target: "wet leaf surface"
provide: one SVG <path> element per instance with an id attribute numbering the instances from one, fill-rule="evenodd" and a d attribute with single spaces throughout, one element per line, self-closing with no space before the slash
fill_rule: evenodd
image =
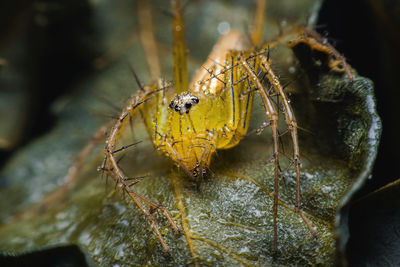
<path id="1" fill-rule="evenodd" d="M 103 39 L 101 43 L 107 53 L 95 62 L 99 71 L 79 81 L 73 95 L 59 100 L 55 105 L 59 123 L 51 131 L 16 153 L 1 172 L 0 205 L 1 214 L 0 237 L 0 252 L 17 254 L 70 244 L 78 245 L 94 265 L 227 265 L 333 265 L 338 262 L 338 243 L 346 242 L 345 231 L 340 210 L 369 174 L 375 155 L 380 132 L 380 123 L 375 113 L 371 81 L 358 76 L 351 84 L 345 75 L 329 72 L 304 59 L 322 57 L 304 49 L 297 50 L 298 61 L 292 52 L 283 45 L 272 50 L 272 57 L 281 76 L 294 81 L 290 89 L 292 102 L 299 124 L 306 131 L 300 131 L 300 146 L 302 158 L 302 199 L 304 212 L 318 234 L 314 239 L 295 210 L 295 173 L 290 164 L 291 141 L 288 135 L 282 135 L 282 173 L 278 219 L 279 252 L 274 256 L 272 218 L 273 188 L 272 138 L 267 130 L 262 136 L 251 135 L 233 149 L 218 152 L 211 165 L 212 173 L 199 187 L 169 162 L 156 154 L 139 117 L 134 123 L 134 140 L 144 140 L 127 152 L 121 163 L 125 171 L 133 176 L 147 176 L 134 187 L 137 192 L 168 207 L 182 232 L 178 235 L 168 225 L 161 213 L 154 213 L 170 250 L 170 255 L 166 255 L 147 220 L 127 196 L 123 195 L 110 179 L 107 183 L 97 170 L 103 159 L 103 141 L 96 145 L 73 177 L 74 162 L 96 128 L 105 123 L 107 119 L 96 117 L 91 112 L 116 115 L 116 111 L 98 100 L 102 97 L 120 107 L 136 87 L 128 66 L 129 62 L 143 81 L 150 82 L 143 50 L 138 39 L 137 23 L 132 17 L 137 3 L 98 1 L 93 7 L 93 20 Z M 216 3 L 211 2 L 188 4 L 186 10 L 190 69 L 194 72 L 204 60 L 218 38 L 218 24 L 228 20 L 230 27 L 243 29 L 243 21 L 248 21 L 253 11 L 243 4 Z M 306 21 L 316 1 L 307 1 L 301 7 L 292 5 L 295 1 L 281 1 L 270 5 L 266 36 L 270 38 L 279 32 L 277 25 L 297 25 Z M 165 77 L 172 77 L 169 18 L 152 10 L 156 15 L 156 31 Z M 257 128 L 265 119 L 260 102 L 255 102 L 252 129 Z M 162 3 L 160 9 L 168 9 L 167 3 Z M 126 143 L 133 139 L 128 133 Z M 283 123 L 281 132 L 286 131 Z"/>

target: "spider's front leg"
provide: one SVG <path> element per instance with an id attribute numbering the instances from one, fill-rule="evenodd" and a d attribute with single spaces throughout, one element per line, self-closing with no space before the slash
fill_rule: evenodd
<path id="1" fill-rule="evenodd" d="M 126 175 L 119 165 L 116 156 L 118 152 L 127 148 L 129 146 L 117 146 L 125 127 L 130 124 L 133 117 L 137 114 L 139 110 L 146 112 L 143 108 L 143 104 L 149 101 L 157 93 L 165 89 L 155 84 L 150 87 L 145 87 L 129 100 L 111 131 L 107 139 L 106 144 L 104 149 L 105 157 L 102 167 L 100 169 L 113 178 L 117 185 L 122 188 L 123 191 L 127 193 L 150 222 L 162 246 L 167 253 L 169 249 L 160 232 L 155 220 L 152 215 L 153 210 L 158 210 L 162 211 L 174 230 L 179 233 L 179 230 L 167 209 L 163 206 L 154 202 L 143 196 L 135 192 L 132 187 L 139 182 L 142 178 L 133 178 Z M 142 203 L 146 204 L 151 208 L 147 210 Z"/>
<path id="2" fill-rule="evenodd" d="M 300 156 L 297 129 L 297 123 L 291 106 L 281 84 L 280 83 L 278 78 L 272 70 L 270 60 L 262 53 L 267 51 L 262 51 L 257 54 L 259 67 L 267 78 L 269 83 L 279 97 L 281 103 L 282 103 L 285 116 L 285 120 L 291 135 L 293 146 L 293 158 L 296 174 L 296 203 L 297 211 L 305 223 L 312 235 L 316 235 L 315 231 L 303 213 L 301 207 L 300 168 Z M 269 126 L 271 127 L 273 140 L 273 154 L 275 167 L 274 172 L 274 193 L 273 216 L 274 242 L 274 250 L 277 251 L 277 218 L 279 195 L 279 157 L 278 114 L 275 108 L 271 97 L 258 77 L 254 69 L 245 58 L 241 62 L 241 63 L 254 84 L 256 90 L 259 94 L 263 102 L 265 108 L 266 114 L 269 119 Z"/>

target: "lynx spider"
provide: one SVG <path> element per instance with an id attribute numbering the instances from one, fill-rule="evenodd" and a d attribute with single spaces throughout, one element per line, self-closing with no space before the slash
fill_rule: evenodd
<path id="1" fill-rule="evenodd" d="M 155 210 L 160 210 L 167 219 L 174 230 L 180 232 L 166 207 L 156 203 L 135 192 L 132 188 L 141 178 L 131 178 L 123 172 L 116 158 L 117 152 L 125 149 L 129 146 L 119 146 L 118 142 L 124 130 L 132 118 L 141 113 L 154 146 L 159 153 L 169 158 L 192 178 L 201 181 L 208 171 L 213 154 L 220 149 L 228 149 L 238 144 L 248 130 L 254 96 L 256 92 L 261 98 L 268 121 L 256 132 L 261 133 L 265 127 L 271 127 L 273 142 L 274 181 L 274 200 L 273 209 L 274 249 L 277 250 L 278 237 L 277 230 L 279 163 L 280 156 L 278 126 L 278 112 L 272 98 L 271 91 L 278 95 L 293 145 L 292 160 L 296 175 L 296 210 L 312 234 L 317 234 L 304 215 L 301 208 L 300 173 L 301 175 L 300 151 L 298 141 L 298 128 L 296 119 L 284 89 L 277 75 L 272 70 L 268 44 L 260 45 L 265 1 L 259 1 L 255 18 L 255 28 L 251 35 L 252 49 L 247 48 L 241 34 L 234 30 L 220 39 L 207 60 L 190 85 L 188 83 L 186 64 L 186 48 L 184 37 L 183 9 L 181 0 L 172 0 L 173 24 L 172 28 L 174 39 L 173 49 L 174 55 L 174 85 L 161 79 L 149 86 L 145 86 L 129 99 L 122 112 L 110 131 L 104 148 L 105 158 L 101 170 L 113 178 L 118 185 L 127 193 L 151 224 L 165 252 L 169 249 L 160 232 L 152 213 Z M 296 37 L 288 45 L 293 46 L 301 42 L 329 56 L 329 64 L 331 68 L 346 72 L 350 81 L 353 77 L 344 59 L 327 41 L 310 29 L 302 27 L 289 34 Z M 142 203 L 149 205 L 151 210 L 146 209 Z"/>

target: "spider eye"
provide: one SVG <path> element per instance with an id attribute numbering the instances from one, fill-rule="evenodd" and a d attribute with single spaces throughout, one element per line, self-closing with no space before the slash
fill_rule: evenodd
<path id="1" fill-rule="evenodd" d="M 199 102 L 199 99 L 197 97 L 193 97 L 191 100 L 196 104 L 200 103 Z"/>
<path id="2" fill-rule="evenodd" d="M 185 107 L 186 109 L 190 109 L 192 107 L 192 103 L 185 103 Z"/>
<path id="3" fill-rule="evenodd" d="M 174 110 L 175 108 L 175 111 L 180 111 L 180 107 L 179 106 L 175 106 Z"/>
<path id="4" fill-rule="evenodd" d="M 174 103 L 173 99 L 170 103 L 169 107 L 172 109 L 174 109 Z"/>

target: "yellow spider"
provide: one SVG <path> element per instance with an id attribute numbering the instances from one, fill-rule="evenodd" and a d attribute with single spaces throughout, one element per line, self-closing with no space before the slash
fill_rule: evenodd
<path id="1" fill-rule="evenodd" d="M 217 150 L 233 148 L 245 137 L 249 127 L 254 95 L 258 93 L 264 106 L 267 122 L 258 129 L 259 134 L 266 126 L 271 128 L 273 141 L 274 187 L 273 223 L 274 227 L 274 249 L 277 250 L 277 239 L 278 183 L 280 176 L 279 155 L 278 115 L 277 106 L 272 100 L 272 94 L 278 95 L 293 145 L 292 162 L 295 169 L 297 182 L 296 193 L 296 210 L 314 236 L 316 232 L 303 214 L 301 207 L 300 176 L 300 154 L 298 141 L 297 124 L 292 108 L 277 75 L 273 72 L 269 55 L 269 44 L 260 45 L 262 28 L 257 24 L 251 36 L 253 48 L 249 48 L 241 34 L 233 30 L 219 40 L 209 57 L 189 86 L 187 75 L 186 48 L 184 38 L 184 27 L 181 0 L 172 0 L 173 20 L 174 83 L 169 83 L 161 79 L 151 85 L 142 87 L 128 102 L 110 132 L 105 145 L 105 159 L 101 169 L 111 176 L 122 189 L 127 193 L 150 222 L 165 251 L 169 249 L 163 238 L 151 213 L 156 209 L 162 211 L 174 230 L 180 231 L 166 208 L 135 192 L 132 188 L 140 179 L 127 176 L 118 164 L 115 154 L 129 146 L 118 144 L 122 134 L 133 117 L 141 113 L 151 140 L 158 153 L 169 158 L 190 177 L 200 182 L 208 172 L 213 156 Z M 301 35 L 291 42 L 290 47 L 300 43 L 304 43 L 315 49 L 328 54 L 331 67 L 346 71 L 351 80 L 351 74 L 347 68 L 345 61 L 330 45 L 325 43 L 312 30 L 303 29 L 292 32 L 297 36 Z M 259 1 L 258 14 L 263 14 L 265 1 Z M 256 15 L 256 21 L 263 21 L 263 15 Z M 148 211 L 142 203 L 148 204 L 152 208 Z"/>

